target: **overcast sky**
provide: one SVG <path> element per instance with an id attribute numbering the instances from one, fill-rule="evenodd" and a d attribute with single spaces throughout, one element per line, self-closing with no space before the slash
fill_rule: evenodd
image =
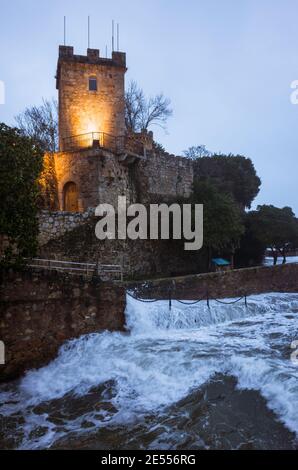
<path id="1" fill-rule="evenodd" d="M 98 48 L 105 54 L 105 45 L 111 50 L 111 19 L 120 23 L 120 49 L 127 53 L 128 70 L 126 80 L 135 79 L 148 95 L 163 92 L 171 99 L 174 113 L 168 124 L 167 133 L 153 128 L 156 139 L 162 143 L 168 151 L 178 154 L 191 145 L 204 144 L 212 151 L 239 153 L 251 158 L 262 181 L 262 188 L 255 204 L 271 203 L 280 207 L 290 204 L 298 216 L 298 141 L 297 137 L 298 119 L 298 106 L 291 103 L 291 82 L 298 79 L 298 0 L 111 0 L 107 1 L 93 0 L 21 0 L 0 0 L 0 78 L 6 85 L 6 103 L 0 106 L 0 120 L 13 125 L 15 115 L 29 105 L 41 103 L 42 98 L 56 97 L 55 76 L 58 47 L 63 41 L 63 16 L 67 15 L 67 45 L 73 45 L 76 53 L 85 53 L 87 46 L 87 16 L 91 15 L 91 47 Z"/>

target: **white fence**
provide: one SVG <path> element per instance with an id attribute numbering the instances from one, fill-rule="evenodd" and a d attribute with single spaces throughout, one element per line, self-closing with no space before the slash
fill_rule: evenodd
<path id="1" fill-rule="evenodd" d="M 114 280 L 123 281 L 123 267 L 120 265 L 114 265 L 91 263 L 76 262 L 56 260 L 51 260 L 36 258 L 29 260 L 27 266 L 32 268 L 41 269 L 52 270 L 70 273 L 71 274 L 84 275 L 90 277 L 92 277 L 94 274 L 99 276 L 103 280 Z"/>

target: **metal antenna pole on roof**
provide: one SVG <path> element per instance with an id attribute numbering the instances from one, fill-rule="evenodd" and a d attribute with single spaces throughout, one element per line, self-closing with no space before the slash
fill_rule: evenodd
<path id="1" fill-rule="evenodd" d="M 64 46 L 66 46 L 66 16 L 64 16 Z"/>
<path id="2" fill-rule="evenodd" d="M 88 16 L 88 48 L 90 48 L 90 16 Z"/>
<path id="3" fill-rule="evenodd" d="M 119 53 L 119 23 L 117 23 L 117 50 Z"/>
<path id="4" fill-rule="evenodd" d="M 107 59 L 108 53 L 108 48 L 106 44 L 105 49 L 105 56 Z"/>
<path id="5" fill-rule="evenodd" d="M 114 50 L 114 20 L 112 20 L 112 53 Z"/>

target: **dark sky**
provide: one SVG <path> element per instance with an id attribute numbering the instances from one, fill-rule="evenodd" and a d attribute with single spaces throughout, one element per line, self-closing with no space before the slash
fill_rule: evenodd
<path id="1" fill-rule="evenodd" d="M 125 0 L 104 1 L 94 0 L 8 1 L 0 0 L 0 80 L 5 83 L 6 95 L 5 105 L 0 104 L 0 120 L 12 125 L 14 116 L 28 105 L 41 103 L 42 97 L 49 98 L 56 95 L 54 76 L 56 67 L 58 45 L 63 42 L 63 16 L 67 15 L 67 44 L 74 46 L 76 53 L 85 53 L 87 46 L 87 16 L 91 15 L 91 47 L 100 48 L 104 56 L 106 43 L 111 50 L 111 19 L 120 23 L 120 49 L 126 51 L 128 66 L 127 81 L 135 79 L 148 95 L 163 92 L 171 99 L 174 112 L 166 133 L 158 128 L 154 129 L 155 137 L 171 152 L 179 154 L 190 145 L 205 144 L 209 150 L 243 154 L 252 158 L 262 182 L 262 189 L 255 203 L 271 203 L 280 207 L 290 204 L 298 215 L 297 164 L 298 148 L 297 130 L 298 122 L 298 106 L 291 103 L 291 82 L 298 79 L 298 0 Z"/>

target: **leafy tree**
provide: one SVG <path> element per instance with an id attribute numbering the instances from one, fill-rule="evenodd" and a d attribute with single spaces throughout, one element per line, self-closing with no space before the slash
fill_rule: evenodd
<path id="1" fill-rule="evenodd" d="M 204 157 L 196 159 L 194 163 L 194 169 L 195 177 L 205 180 L 211 181 L 218 189 L 220 191 L 231 194 L 237 203 L 244 208 L 250 208 L 252 202 L 258 193 L 261 183 L 261 181 L 257 174 L 251 159 L 245 157 L 240 155 L 231 155 L 212 155 L 212 158 Z"/>
<path id="2" fill-rule="evenodd" d="M 158 125 L 164 129 L 168 119 L 172 114 L 172 110 L 170 107 L 170 100 L 161 93 L 154 97 L 146 98 L 142 89 L 138 87 L 137 82 L 131 81 L 125 95 L 125 119 L 126 127 L 129 132 L 140 132 L 144 130 L 148 130 L 149 127 L 153 125 Z"/>
<path id="3" fill-rule="evenodd" d="M 153 142 L 154 149 L 161 154 L 166 153 L 166 149 L 165 148 L 161 143 L 157 142 Z"/>
<path id="4" fill-rule="evenodd" d="M 54 152 L 58 150 L 58 106 L 57 101 L 53 99 L 49 101 L 43 99 L 42 105 L 38 106 L 27 107 L 24 111 L 15 117 L 18 126 L 23 133 L 25 135 L 35 140 L 44 152 Z"/>
<path id="5" fill-rule="evenodd" d="M 193 193 L 191 199 L 192 204 L 204 204 L 204 247 L 208 252 L 208 265 L 209 269 L 213 252 L 219 253 L 229 251 L 232 256 L 239 245 L 240 238 L 244 232 L 244 228 L 241 211 L 233 199 L 229 194 L 221 193 L 210 181 L 201 181 L 196 179 L 194 183 Z"/>
<path id="6" fill-rule="evenodd" d="M 286 263 L 286 253 L 292 248 L 294 248 L 298 238 L 298 220 L 290 207 L 278 208 L 272 205 L 259 205 L 256 211 L 251 211 L 251 226 L 255 237 L 271 249 L 274 264 L 275 266 L 279 253 L 283 258 L 283 263 Z"/>
<path id="7" fill-rule="evenodd" d="M 0 232 L 1 250 L 0 262 L 1 266 L 7 266 L 20 263 L 24 257 L 34 256 L 37 246 L 38 225 L 37 218 L 37 209 L 36 204 L 38 193 L 38 188 L 37 179 L 42 168 L 42 151 L 31 138 L 25 136 L 18 129 L 9 127 L 3 123 L 0 123 L 0 198 L 1 202 L 0 209 Z"/>
<path id="8" fill-rule="evenodd" d="M 255 233 L 254 228 L 254 211 L 243 214 L 244 223 L 245 227 L 245 231 L 241 238 L 239 247 L 236 251 L 235 256 L 235 263 L 237 267 L 243 267 L 254 266 L 262 264 L 266 249 L 266 245 L 263 241 L 258 239 Z"/>
<path id="9" fill-rule="evenodd" d="M 188 148 L 189 149 L 183 151 L 183 154 L 188 158 L 195 160 L 199 158 L 211 156 L 212 155 L 210 151 L 208 150 L 207 150 L 205 145 L 199 145 L 197 146 L 192 146 Z"/>

